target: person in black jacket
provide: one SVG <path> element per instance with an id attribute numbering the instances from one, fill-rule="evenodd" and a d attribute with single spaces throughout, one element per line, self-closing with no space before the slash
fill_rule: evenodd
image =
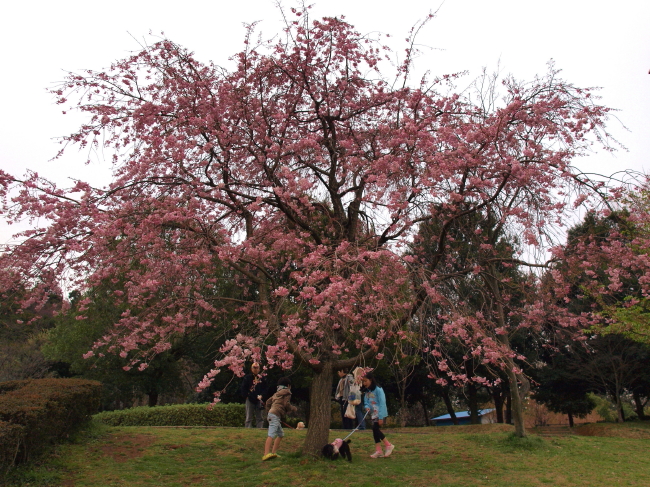
<path id="1" fill-rule="evenodd" d="M 252 428 L 255 420 L 255 427 L 260 428 L 264 428 L 264 421 L 262 415 L 262 411 L 264 408 L 264 397 L 267 391 L 266 383 L 264 379 L 260 374 L 260 365 L 254 362 L 251 366 L 251 373 L 244 376 L 240 390 L 242 395 L 245 399 L 246 412 L 245 427 Z"/>

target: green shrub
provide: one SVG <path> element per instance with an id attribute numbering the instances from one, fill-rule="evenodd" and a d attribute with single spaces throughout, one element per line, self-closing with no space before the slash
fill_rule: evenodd
<path id="1" fill-rule="evenodd" d="M 618 412 L 615 404 L 606 396 L 602 396 L 590 393 L 589 397 L 596 403 L 595 410 L 602 418 L 606 422 L 617 422 L 618 416 Z M 637 419 L 637 415 L 631 404 L 627 401 L 623 401 L 622 404 L 625 420 L 632 420 Z"/>
<path id="2" fill-rule="evenodd" d="M 211 406 L 207 404 L 186 404 L 182 405 L 175 405 L 148 407 L 144 406 L 123 410 L 99 413 L 94 416 L 95 420 L 111 426 L 225 426 L 240 427 L 244 425 L 245 419 L 245 406 L 241 404 L 216 404 Z"/>
<path id="3" fill-rule="evenodd" d="M 42 450 L 53 442 L 65 437 L 74 429 L 89 419 L 99 408 L 101 393 L 101 383 L 94 381 L 75 379 L 38 379 L 36 380 L 12 381 L 0 384 L 0 469 L 5 470 L 17 463 L 25 461 Z"/>
<path id="4" fill-rule="evenodd" d="M 20 449 L 24 435 L 24 428 L 23 426 L 6 422 L 0 420 L 0 467 L 4 470 L 15 463 L 15 461 L 20 451 Z"/>

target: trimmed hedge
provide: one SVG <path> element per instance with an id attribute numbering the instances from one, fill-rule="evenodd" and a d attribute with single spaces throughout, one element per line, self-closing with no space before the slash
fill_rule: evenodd
<path id="1" fill-rule="evenodd" d="M 44 449 L 48 445 L 66 436 L 74 429 L 87 420 L 99 409 L 101 397 L 101 382 L 77 379 L 36 379 L 0 383 L 0 469 L 5 470 L 16 464 L 27 460 Z"/>
<path id="2" fill-rule="evenodd" d="M 13 391 L 23 387 L 30 381 L 26 380 L 14 380 L 12 381 L 0 382 L 0 394 Z"/>
<path id="3" fill-rule="evenodd" d="M 173 405 L 149 407 L 145 406 L 96 414 L 93 419 L 111 426 L 222 426 L 243 427 L 245 420 L 245 406 L 241 404 L 224 404 L 218 403 L 209 408 L 209 404 L 193 404 Z"/>

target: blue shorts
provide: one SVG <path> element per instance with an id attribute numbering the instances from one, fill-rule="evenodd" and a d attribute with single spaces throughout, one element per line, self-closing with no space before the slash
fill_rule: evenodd
<path id="1" fill-rule="evenodd" d="M 280 437 L 280 438 L 284 437 L 284 433 L 281 424 L 280 418 L 274 414 L 270 413 L 268 415 L 269 428 L 268 429 L 268 436 L 272 438 Z"/>

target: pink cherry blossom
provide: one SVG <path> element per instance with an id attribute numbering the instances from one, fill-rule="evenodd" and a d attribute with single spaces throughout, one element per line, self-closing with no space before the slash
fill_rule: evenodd
<path id="1" fill-rule="evenodd" d="M 209 387 L 218 371 L 242 376 L 247 360 L 289 369 L 297 362 L 314 370 L 315 382 L 328 371 L 348 368 L 381 358 L 384 345 L 411 336 L 405 333 L 424 306 L 446 306 L 442 338 L 463 340 L 487 362 L 511 370 L 516 357 L 500 338 L 512 331 L 495 323 L 492 315 L 466 315 L 447 293 L 445 283 L 459 276 L 485 277 L 490 271 L 484 264 L 497 251 L 483 231 L 472 232 L 478 261 L 461 262 L 449 249 L 455 240 L 448 230 L 453 224 L 488 214 L 530 248 L 554 244 L 551 227 L 572 218 L 571 194 L 580 205 L 598 204 L 603 191 L 570 164 L 596 141 L 608 147 L 607 108 L 597 104 L 597 97 L 562 80 L 555 69 L 527 84 L 508 77 L 485 91 L 444 94 L 443 85 L 454 76 L 411 83 L 412 47 L 395 73 L 384 72 L 382 40 L 370 40 L 340 18 L 313 20 L 298 9 L 282 37 L 258 43 L 252 25 L 231 71 L 197 60 L 191 52 L 167 39 L 159 40 L 104 70 L 71 74 L 52 92 L 60 103 L 87 116 L 83 126 L 64 139 L 62 152 L 74 145 L 92 153 L 99 149 L 112 156 L 113 181 L 99 189 L 82 182 L 62 189 L 31 171 L 21 177 L 0 171 L 0 209 L 7 222 L 30 221 L 34 227 L 16 236 L 23 242 L 1 254 L 0 278 L 5 290 L 18 281 L 29 291 L 21 306 L 43 306 L 51 293 L 74 288 L 85 290 L 104 282 L 124 283 L 112 296 L 127 309 L 109 334 L 96 342 L 95 350 L 132 356 L 130 367 L 144 368 L 153 355 L 168 349 L 176 337 L 207 326 L 220 329 L 225 340 L 213 367 L 198 385 L 198 391 Z M 430 243 L 436 250 L 428 262 L 406 251 L 416 243 L 421 225 L 437 221 L 440 231 Z M 530 301 L 519 312 L 519 326 L 532 329 L 559 310 Z M 644 270 L 644 287 L 650 282 L 648 260 L 630 256 L 629 266 Z M 609 270 L 609 291 L 618 289 L 626 271 Z M 554 266 L 549 262 L 526 262 L 517 254 L 503 265 Z M 562 316 L 561 325 L 576 331 L 585 318 Z M 430 348 L 440 370 L 450 369 L 439 348 Z M 222 279 L 240 291 L 236 298 L 223 294 Z M 555 299 L 569 298 L 567 289 L 558 278 Z"/>

